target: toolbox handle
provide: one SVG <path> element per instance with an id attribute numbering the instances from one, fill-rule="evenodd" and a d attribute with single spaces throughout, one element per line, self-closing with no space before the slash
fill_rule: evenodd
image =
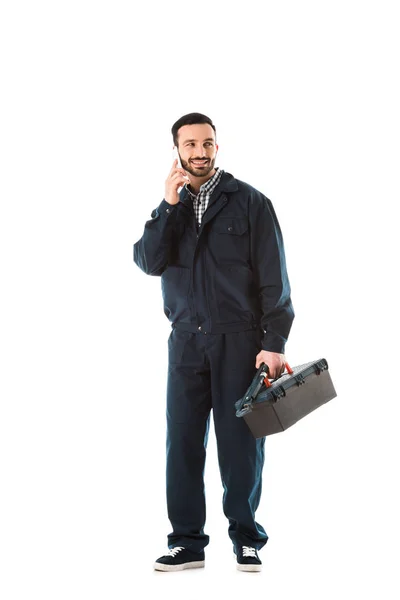
<path id="1" fill-rule="evenodd" d="M 293 374 L 293 370 L 292 369 L 286 361 L 285 363 L 285 367 L 288 374 Z M 268 376 L 264 378 L 264 383 L 267 388 L 271 387 L 272 384 L 271 383 L 269 380 Z M 269 368 L 267 364 L 266 363 L 262 363 L 265 365 L 267 372 L 269 372 Z M 285 370 L 280 376 L 280 377 L 285 374 Z"/>

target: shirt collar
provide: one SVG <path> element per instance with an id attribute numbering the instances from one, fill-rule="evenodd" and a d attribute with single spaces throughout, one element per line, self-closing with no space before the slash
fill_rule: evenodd
<path id="1" fill-rule="evenodd" d="M 214 175 L 203 184 L 200 187 L 199 194 L 207 191 L 218 181 L 222 174 L 224 172 L 218 168 L 220 167 L 216 167 L 216 171 Z M 192 198 L 197 198 L 198 194 L 193 193 L 189 188 L 187 183 L 186 185 L 184 186 Z"/>

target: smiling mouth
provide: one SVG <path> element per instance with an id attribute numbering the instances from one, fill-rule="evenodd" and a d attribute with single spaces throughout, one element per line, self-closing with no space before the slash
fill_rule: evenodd
<path id="1" fill-rule="evenodd" d="M 207 158 L 206 160 L 192 160 L 191 163 L 196 166 L 199 167 L 206 166 L 208 163 L 209 162 Z"/>

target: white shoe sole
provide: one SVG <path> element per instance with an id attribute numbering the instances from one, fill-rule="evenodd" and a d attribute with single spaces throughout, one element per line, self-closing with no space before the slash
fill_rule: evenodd
<path id="1" fill-rule="evenodd" d="M 262 569 L 262 565 L 256 565 L 258 564 L 250 565 L 245 565 L 237 563 L 237 570 L 248 572 L 260 572 Z M 235 561 L 237 561 L 237 557 L 235 553 L 233 553 L 233 555 L 235 559 Z"/>
<path id="2" fill-rule="evenodd" d="M 203 568 L 205 565 L 205 561 L 194 561 L 176 565 L 169 565 L 158 562 L 154 563 L 154 570 L 163 571 L 178 571 L 193 568 Z"/>
<path id="3" fill-rule="evenodd" d="M 241 571 L 252 572 L 260 572 L 262 569 L 262 565 L 247 565 L 237 564 L 237 569 Z"/>

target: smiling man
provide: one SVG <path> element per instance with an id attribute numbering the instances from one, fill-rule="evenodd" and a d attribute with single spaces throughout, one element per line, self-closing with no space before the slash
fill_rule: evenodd
<path id="1" fill-rule="evenodd" d="M 271 201 L 254 188 L 215 166 L 218 149 L 215 126 L 208 117 L 197 112 L 182 116 L 172 127 L 172 136 L 179 157 L 174 162 L 165 183 L 165 196 L 146 223 L 142 238 L 134 246 L 134 261 L 145 273 L 161 277 L 164 311 L 173 326 L 168 341 L 167 418 L 167 509 L 173 531 L 168 536 L 169 551 L 154 562 L 155 570 L 172 571 L 205 566 L 205 549 L 210 537 L 204 532 L 206 510 L 204 488 L 204 470 L 211 409 L 213 416 L 223 490 L 223 509 L 229 523 L 228 530 L 239 571 L 260 571 L 261 563 L 258 552 L 268 541 L 266 530 L 254 519 L 261 493 L 265 438 L 255 439 L 243 419 L 236 418 L 234 404 L 245 392 L 262 361 L 268 365 L 271 379 L 278 377 L 285 368 L 284 350 L 294 317 L 281 230 Z"/>
<path id="2" fill-rule="evenodd" d="M 214 166 L 218 147 L 215 140 L 214 133 L 211 126 L 207 124 L 195 125 L 184 125 L 179 130 L 179 138 L 181 141 L 178 140 L 178 134 L 176 134 L 176 144 L 179 154 L 183 170 L 192 175 L 191 182 L 192 187 L 198 192 L 200 186 L 216 173 Z M 210 133 L 214 134 L 210 137 L 203 137 L 211 134 Z"/>

